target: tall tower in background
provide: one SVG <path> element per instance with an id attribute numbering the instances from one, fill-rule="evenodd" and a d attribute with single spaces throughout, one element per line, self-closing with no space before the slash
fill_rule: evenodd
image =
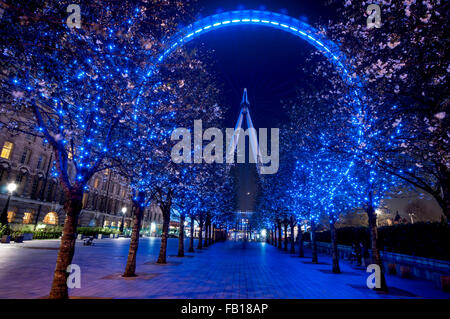
<path id="1" fill-rule="evenodd" d="M 231 238 L 235 240 L 254 240 L 256 235 L 251 225 L 250 220 L 255 208 L 255 202 L 258 191 L 258 183 L 261 160 L 256 131 L 253 124 L 250 113 L 250 103 L 248 98 L 247 89 L 244 89 L 241 102 L 239 115 L 235 126 L 234 133 L 230 141 L 230 145 L 227 156 L 234 156 L 238 149 L 239 144 L 245 148 L 238 151 L 245 152 L 245 163 L 238 163 L 235 167 L 235 172 L 239 181 L 238 184 L 238 209 L 236 212 L 235 226 L 231 231 Z M 247 154 L 246 137 L 247 133 L 249 137 L 249 152 L 247 161 Z M 245 132 L 243 126 L 247 126 Z"/>
<path id="2" fill-rule="evenodd" d="M 229 156 L 234 156 L 235 151 L 236 152 L 241 134 L 243 132 L 242 125 L 244 121 L 244 117 L 247 124 L 247 129 L 249 133 L 249 138 L 250 150 L 249 161 L 256 164 L 257 170 L 259 174 L 261 163 L 261 156 L 260 152 L 256 133 L 256 129 L 254 128 L 250 113 L 250 104 L 248 99 L 247 90 L 248 89 L 244 88 L 241 104 L 240 103 L 241 108 L 235 128 L 233 136 L 230 142 L 231 144 L 229 148 Z M 243 145 L 245 145 L 245 140 L 241 142 L 243 142 Z M 246 136 L 242 136 L 244 139 Z"/>

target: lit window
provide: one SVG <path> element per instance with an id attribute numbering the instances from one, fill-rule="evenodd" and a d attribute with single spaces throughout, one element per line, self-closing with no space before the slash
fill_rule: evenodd
<path id="1" fill-rule="evenodd" d="M 73 155 L 72 151 L 69 151 L 68 154 L 68 159 L 71 160 L 73 159 Z"/>
<path id="2" fill-rule="evenodd" d="M 14 144 L 12 142 L 6 141 L 5 142 L 2 149 L 0 156 L 1 157 L 6 159 L 10 159 L 12 151 Z"/>
<path id="3" fill-rule="evenodd" d="M 44 224 L 55 225 L 57 224 L 58 217 L 56 213 L 54 212 L 49 212 L 44 218 L 43 222 Z"/>
<path id="4" fill-rule="evenodd" d="M 97 177 L 94 181 L 94 188 L 98 188 L 99 184 L 99 180 Z"/>
<path id="5" fill-rule="evenodd" d="M 15 213 L 14 211 L 9 211 L 7 215 L 7 217 L 8 223 L 12 223 L 14 221 Z"/>
<path id="6" fill-rule="evenodd" d="M 109 175 L 110 173 L 110 169 L 108 168 L 109 169 L 105 169 L 105 175 Z"/>
<path id="7" fill-rule="evenodd" d="M 82 207 L 85 208 L 87 204 L 88 197 L 88 193 L 84 193 L 83 195 L 82 202 Z"/>
<path id="8" fill-rule="evenodd" d="M 23 224 L 31 224 L 32 222 L 32 213 L 30 212 L 25 212 L 23 218 Z"/>

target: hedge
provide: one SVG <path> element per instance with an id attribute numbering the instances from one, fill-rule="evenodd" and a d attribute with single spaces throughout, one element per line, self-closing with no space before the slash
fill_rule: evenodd
<path id="1" fill-rule="evenodd" d="M 61 231 L 43 231 L 37 230 L 39 231 L 15 231 L 11 233 L 11 237 L 14 241 L 14 237 L 21 236 L 25 233 L 32 233 L 33 235 L 33 239 L 56 239 L 63 235 Z"/>
<path id="2" fill-rule="evenodd" d="M 62 236 L 62 232 L 50 232 L 40 231 L 37 231 L 33 232 L 33 239 L 56 239 Z"/>
<path id="3" fill-rule="evenodd" d="M 45 229 L 33 231 L 23 226 L 21 230 L 13 231 L 10 234 L 12 238 L 23 235 L 25 233 L 33 233 L 33 239 L 54 239 L 58 238 L 62 236 L 62 232 L 61 227 L 54 227 L 49 229 Z M 111 234 L 119 234 L 121 231 L 108 228 L 94 227 L 80 227 L 77 229 L 77 233 L 87 236 L 94 236 L 98 234 L 108 235 Z M 0 226 L 0 238 L 5 231 L 6 226 Z"/>
<path id="4" fill-rule="evenodd" d="M 0 222 L 0 237 L 7 233 L 7 225 L 2 225 Z"/>
<path id="5" fill-rule="evenodd" d="M 447 223 L 437 222 L 418 222 L 414 224 L 401 224 L 390 226 L 378 227 L 379 242 L 380 248 L 383 250 L 396 253 L 435 259 L 446 260 L 450 260 L 450 228 Z M 354 243 L 362 242 L 366 247 L 370 247 L 370 233 L 368 227 L 343 227 L 336 230 L 338 244 L 347 245 L 351 246 Z M 331 242 L 330 231 L 317 232 L 317 241 L 327 242 Z"/>

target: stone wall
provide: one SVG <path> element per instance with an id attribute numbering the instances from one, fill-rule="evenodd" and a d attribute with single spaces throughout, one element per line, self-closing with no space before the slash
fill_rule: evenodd
<path id="1" fill-rule="evenodd" d="M 446 261 L 413 256 L 381 251 L 381 254 L 385 271 L 393 275 L 399 275 L 405 278 L 415 278 L 433 281 L 438 287 L 442 288 L 442 277 L 446 277 L 450 276 L 450 262 Z M 339 255 L 340 259 L 349 260 L 352 252 L 352 246 L 338 245 Z M 317 243 L 318 251 L 320 252 L 331 255 L 332 252 L 331 243 L 319 242 Z M 370 257 L 362 263 L 365 267 L 370 263 Z M 367 250 L 371 255 L 371 249 Z"/>

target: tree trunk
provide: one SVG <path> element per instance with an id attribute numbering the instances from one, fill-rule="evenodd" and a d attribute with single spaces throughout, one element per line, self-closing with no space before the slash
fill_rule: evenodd
<path id="1" fill-rule="evenodd" d="M 211 222 L 210 224 L 209 229 L 209 244 L 210 246 L 213 242 L 213 232 L 214 226 Z"/>
<path id="2" fill-rule="evenodd" d="M 290 238 L 291 242 L 291 246 L 290 253 L 295 254 L 295 247 L 294 230 L 294 224 L 292 220 L 291 219 L 290 227 L 291 233 Z"/>
<path id="3" fill-rule="evenodd" d="M 304 257 L 304 253 L 303 236 L 302 231 L 300 226 L 299 224 L 298 231 L 298 235 L 297 239 L 299 243 L 299 257 Z"/>
<path id="4" fill-rule="evenodd" d="M 376 221 L 377 217 L 374 209 L 372 205 L 368 205 L 366 211 L 368 216 L 369 226 L 371 238 L 372 260 L 372 264 L 377 264 L 380 268 L 380 288 L 375 288 L 376 290 L 388 292 L 388 289 L 384 273 L 384 269 L 380 253 L 378 246 L 378 238 Z M 371 201 L 371 195 L 370 197 L 370 203 Z"/>
<path id="5" fill-rule="evenodd" d="M 163 215 L 163 225 L 161 243 L 160 251 L 159 256 L 157 262 L 159 264 L 166 264 L 167 240 L 168 241 L 170 218 L 170 207 L 166 208 L 162 209 Z"/>
<path id="6" fill-rule="evenodd" d="M 435 198 L 442 210 L 446 218 L 448 224 L 450 225 L 450 168 L 447 166 L 442 164 L 438 164 L 437 167 L 438 184 L 438 188 L 433 192 L 428 192 Z"/>
<path id="7" fill-rule="evenodd" d="M 185 226 L 184 225 L 185 220 L 185 216 L 186 215 L 182 214 L 180 216 L 180 229 L 179 233 L 178 250 L 178 257 L 184 257 L 184 230 Z"/>
<path id="8" fill-rule="evenodd" d="M 208 222 L 206 222 L 205 225 L 205 232 L 204 245 L 202 246 L 207 247 L 208 247 L 209 232 L 209 228 L 210 226 Z"/>
<path id="9" fill-rule="evenodd" d="M 51 290 L 49 296 L 52 299 L 68 299 L 68 292 L 67 281 L 68 275 L 67 268 L 72 262 L 75 250 L 76 238 L 76 231 L 78 223 L 78 218 L 82 208 L 82 200 L 83 192 L 81 187 L 79 188 L 73 188 L 65 193 L 66 199 L 64 203 L 64 210 L 66 214 L 60 247 L 58 253 L 54 275 Z"/>
<path id="10" fill-rule="evenodd" d="M 282 227 L 280 222 L 278 225 L 278 248 L 281 249 L 282 249 Z"/>
<path id="11" fill-rule="evenodd" d="M 447 219 L 447 223 L 450 223 L 450 192 L 449 188 L 450 188 L 447 184 L 446 189 L 444 192 L 444 198 L 443 200 L 445 204 L 444 205 L 444 209 L 443 207 L 444 213 Z"/>
<path id="12" fill-rule="evenodd" d="M 442 210 L 447 219 L 447 223 L 450 223 L 450 179 L 444 181 L 441 186 L 441 191 L 436 194 L 433 194 L 434 199 L 435 198 Z"/>
<path id="13" fill-rule="evenodd" d="M 202 249 L 202 243 L 203 237 L 202 233 L 203 229 L 203 222 L 204 221 L 200 220 L 199 225 L 199 230 L 198 243 L 198 247 L 196 248 L 201 249 Z"/>
<path id="14" fill-rule="evenodd" d="M 332 272 L 335 273 L 340 273 L 339 260 L 339 254 L 337 244 L 336 232 L 335 225 L 335 221 L 333 216 L 330 216 L 330 232 L 331 236 L 332 254 Z"/>
<path id="15" fill-rule="evenodd" d="M 195 220 L 193 216 L 191 214 L 190 219 L 191 219 L 190 234 L 190 242 L 188 251 L 190 252 L 194 252 L 194 228 L 195 224 L 194 222 Z"/>
<path id="16" fill-rule="evenodd" d="M 213 243 L 214 226 L 214 225 L 215 224 L 211 223 L 210 228 L 209 244 L 210 245 L 214 244 Z"/>
<path id="17" fill-rule="evenodd" d="M 277 227 L 275 224 L 273 231 L 273 246 L 276 247 L 277 247 Z"/>
<path id="18" fill-rule="evenodd" d="M 145 208 L 141 206 L 142 200 L 137 202 L 133 202 L 133 210 L 134 208 L 132 231 L 127 262 L 123 276 L 124 277 L 132 277 L 136 276 L 135 272 L 136 268 L 136 260 L 139 241 L 140 232 L 141 228 L 142 218 Z M 145 198 L 143 194 L 137 196 L 142 199 Z"/>
<path id="19" fill-rule="evenodd" d="M 442 210 L 445 216 L 447 223 L 450 223 L 450 196 L 449 196 L 446 198 L 441 198 L 437 196 L 434 196 L 434 197 L 438 203 Z"/>
<path id="20" fill-rule="evenodd" d="M 315 222 L 312 218 L 311 221 L 311 235 L 312 253 L 312 262 L 314 263 L 318 263 L 317 245 L 316 238 L 316 231 Z"/>
<path id="21" fill-rule="evenodd" d="M 288 229 L 288 225 L 286 222 L 284 225 L 284 251 L 288 251 L 288 237 L 287 233 Z"/>

